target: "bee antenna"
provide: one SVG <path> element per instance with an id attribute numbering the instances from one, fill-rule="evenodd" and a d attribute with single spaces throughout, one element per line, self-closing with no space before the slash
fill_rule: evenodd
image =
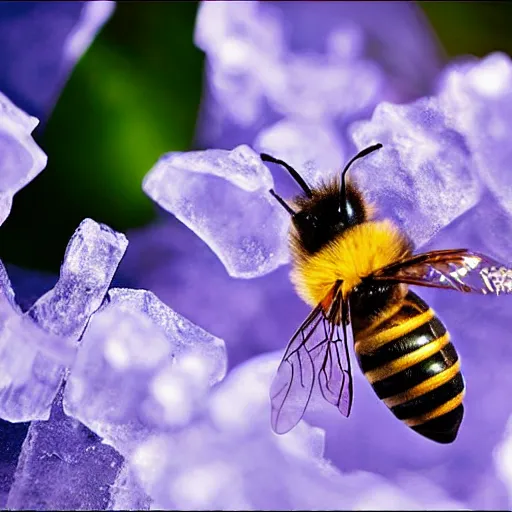
<path id="1" fill-rule="evenodd" d="M 277 195 L 273 189 L 270 189 L 269 192 L 291 216 L 295 215 L 296 212 L 278 195 Z"/>
<path id="2" fill-rule="evenodd" d="M 260 156 L 261 160 L 264 161 L 278 164 L 282 166 L 286 169 L 299 185 L 303 190 L 307 196 L 307 197 L 311 198 L 313 194 L 310 188 L 304 180 L 295 169 L 285 162 L 281 160 L 271 156 L 265 153 L 261 153 Z"/>
<path id="3" fill-rule="evenodd" d="M 376 144 L 368 147 L 362 150 L 347 163 L 341 174 L 340 200 L 343 203 L 345 200 L 346 189 L 345 182 L 345 176 L 347 172 L 353 163 L 357 160 L 368 155 L 369 154 L 383 147 L 381 143 Z"/>

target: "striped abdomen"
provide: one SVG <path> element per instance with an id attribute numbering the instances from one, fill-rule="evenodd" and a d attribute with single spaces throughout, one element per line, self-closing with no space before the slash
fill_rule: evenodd
<path id="1" fill-rule="evenodd" d="M 460 362 L 455 348 L 450 342 L 449 334 L 432 309 L 414 293 L 409 291 L 400 309 L 374 328 L 355 334 L 355 349 L 361 369 L 368 379 L 379 398 L 383 400 L 397 418 L 417 432 L 428 438 L 441 443 L 449 443 L 454 441 L 463 417 L 463 410 L 464 381 L 460 371 Z"/>

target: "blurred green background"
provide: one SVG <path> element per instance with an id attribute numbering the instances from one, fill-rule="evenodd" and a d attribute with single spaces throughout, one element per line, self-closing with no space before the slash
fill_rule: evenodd
<path id="1" fill-rule="evenodd" d="M 37 131 L 36 140 L 49 157 L 48 166 L 34 181 L 15 196 L 12 213 L 0 230 L 0 259 L 30 268 L 57 272 L 69 238 L 83 218 L 90 217 L 121 231 L 147 224 L 154 216 L 154 208 L 141 189 L 142 179 L 162 153 L 189 149 L 192 140 L 201 91 L 203 55 L 192 43 L 197 2 L 145 2 L 118 3 L 113 15 L 74 70 L 44 130 Z M 512 2 L 420 2 L 449 57 L 468 53 L 479 56 L 499 50 L 512 54 L 512 39 L 509 21 L 512 17 Z"/>

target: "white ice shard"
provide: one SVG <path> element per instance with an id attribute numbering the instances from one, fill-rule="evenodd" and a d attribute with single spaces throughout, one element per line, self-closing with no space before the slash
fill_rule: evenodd
<path id="1" fill-rule="evenodd" d="M 185 153 L 170 153 L 162 157 L 144 179 L 143 190 L 163 208 L 174 215 L 204 240 L 220 259 L 232 277 L 251 278 L 266 274 L 288 261 L 288 252 L 286 244 L 286 236 L 289 224 L 289 216 L 268 192 L 273 185 L 272 176 L 257 154 L 247 146 L 239 146 L 231 151 L 223 150 L 194 151 Z"/>
<path id="2" fill-rule="evenodd" d="M 127 245 L 127 237 L 87 218 L 81 223 L 68 244 L 61 269 L 59 279 L 54 288 L 41 297 L 25 314 L 10 315 L 9 320 L 0 326 L 0 362 L 2 366 L 0 386 L 0 417 L 12 422 L 48 419 L 52 403 L 60 387 L 65 370 L 73 364 L 76 350 L 76 345 L 90 317 L 100 306 Z"/>
<path id="3" fill-rule="evenodd" d="M 201 405 L 210 386 L 222 379 L 226 370 L 226 359 L 224 343 L 179 315 L 163 304 L 150 292 L 142 290 L 113 289 L 109 292 L 107 304 L 93 316 L 83 337 L 83 341 L 66 387 L 64 398 L 64 409 L 66 413 L 78 419 L 124 455 L 131 453 L 134 447 L 155 430 L 179 426 L 187 423 Z"/>

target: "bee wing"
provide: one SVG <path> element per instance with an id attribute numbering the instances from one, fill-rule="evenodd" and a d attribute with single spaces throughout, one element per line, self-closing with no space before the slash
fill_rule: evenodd
<path id="1" fill-rule="evenodd" d="M 271 422 L 273 430 L 279 434 L 287 433 L 299 422 L 304 414 L 313 392 L 315 378 L 317 374 L 322 396 L 330 403 L 334 404 L 346 417 L 349 413 L 352 401 L 352 383 L 349 366 L 346 370 L 343 365 L 343 354 L 348 358 L 347 344 L 342 347 L 341 339 L 346 340 L 346 336 L 342 338 L 339 328 L 332 323 L 342 303 L 341 293 L 337 293 L 327 316 L 320 304 L 311 312 L 292 338 L 288 345 L 270 389 L 271 409 Z M 342 331 L 347 327 L 342 326 Z"/>
<path id="2" fill-rule="evenodd" d="M 292 338 L 289 343 L 270 388 L 271 410 L 271 422 L 273 430 L 280 435 L 292 429 L 301 419 L 308 405 L 313 389 L 315 373 L 313 361 L 309 347 L 313 347 L 326 341 L 325 318 L 322 307 L 318 305 L 309 315 Z"/>
<path id="3" fill-rule="evenodd" d="M 354 344 L 352 328 L 350 321 L 348 300 L 343 300 L 340 292 L 333 305 L 338 311 L 341 306 L 341 314 L 340 323 L 329 323 L 325 326 L 328 328 L 327 342 L 317 349 L 319 357 L 313 356 L 314 362 L 319 361 L 318 379 L 321 393 L 325 400 L 335 406 L 346 417 L 350 416 L 353 398 L 353 387 L 348 347 L 350 343 Z"/>
<path id="4" fill-rule="evenodd" d="M 405 260 L 384 267 L 376 271 L 369 277 L 378 280 L 385 280 L 396 281 L 409 284 L 483 294 L 493 293 L 497 295 L 501 293 L 512 293 L 512 269 L 485 255 L 464 249 L 432 251 L 413 256 Z"/>

